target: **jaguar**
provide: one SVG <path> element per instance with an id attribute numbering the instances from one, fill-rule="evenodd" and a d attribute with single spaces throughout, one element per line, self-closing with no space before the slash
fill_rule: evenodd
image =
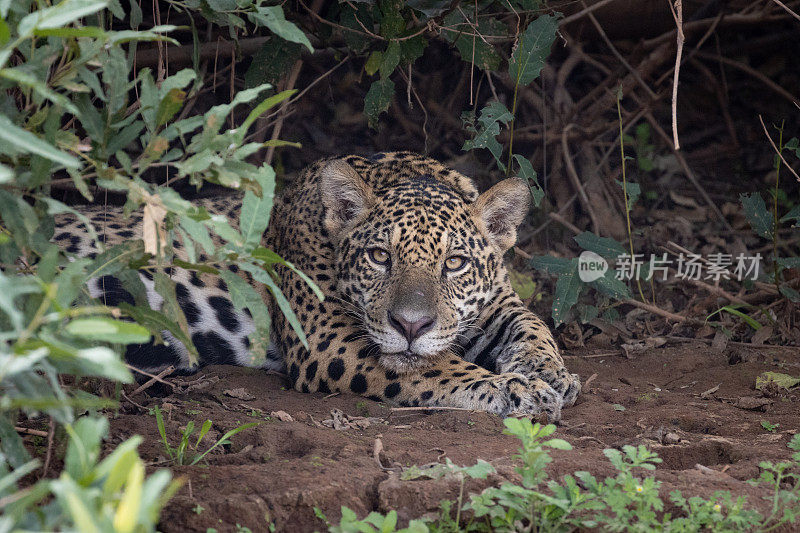
<path id="1" fill-rule="evenodd" d="M 518 226 L 530 210 L 528 185 L 516 177 L 500 181 L 480 195 L 471 179 L 432 159 L 409 152 L 390 152 L 367 157 L 352 155 L 321 160 L 308 167 L 277 197 L 263 243 L 306 274 L 325 293 L 322 301 L 293 269 L 278 265 L 279 285 L 308 338 L 305 346 L 265 289 L 259 286 L 272 316 L 270 349 L 263 366 L 284 372 L 295 389 L 304 392 L 350 392 L 398 406 L 440 406 L 482 410 L 499 414 L 545 415 L 552 421 L 560 420 L 562 408 L 573 405 L 581 389 L 579 377 L 568 371 L 549 327 L 521 301 L 512 288 L 503 255 L 515 244 Z M 256 330 L 250 313 L 237 311 L 222 279 L 173 266 L 167 270 L 176 283 L 176 293 L 202 364 L 251 364 L 249 337 Z M 167 330 L 163 342 L 129 346 L 126 356 L 130 364 L 146 368 L 188 367 L 188 350 Z M 110 244 L 141 237 L 141 213 L 124 219 L 120 208 L 99 206 L 83 210 Z M 77 256 L 98 253 L 82 222 L 69 214 L 60 217 L 54 239 Z M 89 293 L 112 306 L 134 298 L 113 275 L 92 279 Z M 202 201 L 209 211 L 236 220 L 242 201 L 233 197 Z M 140 270 L 150 307 L 160 309 L 164 299 L 155 291 L 152 275 Z M 239 273 L 256 286 L 248 273 Z"/>

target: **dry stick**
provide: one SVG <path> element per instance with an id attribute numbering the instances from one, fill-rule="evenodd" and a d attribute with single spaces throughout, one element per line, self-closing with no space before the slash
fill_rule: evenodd
<path id="1" fill-rule="evenodd" d="M 779 0 L 771 0 L 778 5 L 790 14 L 790 15 L 798 20 L 800 20 L 800 16 Z"/>
<path id="2" fill-rule="evenodd" d="M 800 101 L 800 99 L 778 85 L 762 73 L 742 63 L 720 55 L 701 52 L 697 52 L 697 56 L 706 59 L 723 63 L 729 65 L 742 71 L 757 79 L 766 85 L 775 92 L 795 104 Z"/>
<path id="3" fill-rule="evenodd" d="M 745 15 L 741 13 L 730 14 L 725 16 L 726 26 L 747 25 L 763 25 L 769 22 L 774 22 L 786 20 L 786 16 L 782 15 L 776 16 L 766 16 L 761 13 L 757 13 L 752 15 Z M 678 29 L 675 29 L 641 43 L 642 47 L 646 49 L 650 49 L 659 46 L 673 38 Z M 683 27 L 684 32 L 692 32 L 704 28 L 714 23 L 717 17 L 686 22 Z"/>
<path id="4" fill-rule="evenodd" d="M 584 3 L 584 9 L 559 21 L 559 26 L 562 27 L 589 14 L 594 11 L 614 1 L 615 0 L 602 0 L 587 8 Z"/>
<path id="5" fill-rule="evenodd" d="M 559 213 L 551 212 L 547 214 L 549 218 L 557 222 L 558 222 L 577 235 L 583 233 L 580 229 L 569 221 Z"/>
<path id="6" fill-rule="evenodd" d="M 673 142 L 676 151 L 680 149 L 677 127 L 677 102 L 679 75 L 685 38 L 683 30 L 683 23 L 682 0 L 675 0 L 674 7 L 671 0 L 667 0 L 675 22 L 677 31 L 676 34 L 677 48 L 673 82 L 672 99 L 672 122 Z"/>
<path id="7" fill-rule="evenodd" d="M 567 139 L 567 134 L 570 129 L 575 127 L 575 124 L 571 123 L 564 128 L 561 137 L 564 160 L 567 166 L 568 174 L 579 196 L 581 203 L 589 215 L 592 222 L 593 232 L 599 235 L 599 223 L 594 211 L 574 166 L 569 149 Z"/>
<path id="8" fill-rule="evenodd" d="M 792 168 L 785 159 L 769 134 L 762 117 L 759 113 L 759 119 L 765 134 L 769 141 L 771 145 L 781 160 L 800 183 L 800 177 Z"/>
<path id="9" fill-rule="evenodd" d="M 658 97 L 644 80 L 636 69 L 634 69 L 620 53 L 613 44 L 594 15 L 590 12 L 588 15 L 593 24 L 604 41 L 618 61 L 626 68 L 639 84 L 648 94 L 653 101 Z M 585 1 L 581 0 L 582 5 L 586 6 Z"/>
<path id="10" fill-rule="evenodd" d="M 324 79 L 331 74 L 345 63 L 352 58 L 348 55 L 333 67 L 321 75 L 316 79 L 305 87 L 302 91 L 293 96 L 288 102 L 289 107 L 290 106 L 298 101 L 311 89 Z M 256 138 L 268 128 L 270 124 L 259 127 L 247 136 L 247 140 L 251 141 Z M 278 115 L 281 109 L 279 109 L 259 119 L 259 123 L 262 120 L 266 121 Z"/>
<path id="11" fill-rule="evenodd" d="M 43 465 L 41 474 L 40 479 L 46 478 L 48 473 L 52 457 L 53 446 L 54 442 L 55 422 L 51 415 L 49 418 L 49 426 L 47 434 L 47 448 L 44 465 Z"/>
<path id="12" fill-rule="evenodd" d="M 170 386 L 174 388 L 175 386 L 174 384 L 166 381 L 157 375 L 145 371 L 126 363 L 126 367 L 130 370 L 134 372 L 138 373 L 151 378 L 164 384 Z"/>
<path id="13" fill-rule="evenodd" d="M 695 319 L 682 316 L 659 308 L 653 305 L 635 300 L 631 299 L 624 299 L 621 303 L 629 304 L 665 318 L 679 322 L 694 325 L 702 325 L 706 322 Z"/>
<path id="14" fill-rule="evenodd" d="M 21 427 L 14 426 L 14 428 L 17 433 L 27 434 L 44 437 L 47 437 L 48 432 Z"/>
<path id="15" fill-rule="evenodd" d="M 154 383 L 159 382 L 175 387 L 174 385 L 163 380 L 164 377 L 168 375 L 175 370 L 174 366 L 170 365 L 159 373 L 158 375 L 154 376 L 149 380 L 133 391 L 129 396 L 134 396 L 152 386 Z"/>
<path id="16" fill-rule="evenodd" d="M 281 103 L 279 110 L 279 114 L 272 132 L 271 141 L 276 141 L 280 135 L 283 123 L 287 115 L 286 111 L 288 108 L 288 100 Z M 287 80 L 284 90 L 289 90 L 293 89 L 303 65 L 303 60 L 297 60 L 292 69 Z M 264 162 L 267 165 L 271 165 L 276 146 L 274 144 L 269 146 L 265 157 Z"/>

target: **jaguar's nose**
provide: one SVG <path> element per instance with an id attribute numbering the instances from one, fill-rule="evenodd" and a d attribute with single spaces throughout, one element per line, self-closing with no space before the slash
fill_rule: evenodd
<path id="1" fill-rule="evenodd" d="M 401 314 L 394 315 L 391 311 L 388 311 L 388 323 L 409 341 L 409 345 L 416 339 L 432 329 L 435 320 L 427 315 L 413 321 L 408 319 Z"/>

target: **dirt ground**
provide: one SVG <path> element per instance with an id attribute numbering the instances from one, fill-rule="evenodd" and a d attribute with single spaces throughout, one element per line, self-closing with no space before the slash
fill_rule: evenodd
<path id="1" fill-rule="evenodd" d="M 338 521 L 342 504 L 363 516 L 372 511 L 397 510 L 403 521 L 437 511 L 440 499 L 455 499 L 459 488 L 455 480 L 400 481 L 396 472 L 407 466 L 443 461 L 446 456 L 461 466 L 481 459 L 491 462 L 499 473 L 488 480 L 467 485 L 471 491 L 512 477 L 517 440 L 503 434 L 501 418 L 476 411 L 399 411 L 353 395 L 302 394 L 288 389 L 282 377 L 247 368 L 209 367 L 197 374 L 176 380 L 178 388 L 163 397 L 148 397 L 149 390 L 132 398 L 143 407 L 127 406 L 112 423 L 113 445 L 136 433 L 146 437 L 140 453 L 155 468 L 168 465 L 151 408 L 159 404 L 164 412 L 169 440 L 176 445 L 182 428 L 191 420 L 198 427 L 208 418 L 214 425 L 199 447 L 204 450 L 228 430 L 250 421 L 260 424 L 233 437 L 231 445 L 217 448 L 196 466 L 173 466 L 174 473 L 187 481 L 162 514 L 161 530 L 167 533 L 189 531 L 237 531 L 237 525 L 264 532 L 271 521 L 278 531 L 300 532 L 326 529 L 313 510 L 317 506 L 333 521 Z M 585 381 L 592 378 L 575 406 L 567 410 L 556 434 L 573 445 L 572 452 L 557 452 L 549 470 L 554 478 L 582 469 L 604 477 L 613 473 L 601 450 L 628 444 L 646 444 L 665 460 L 655 474 L 662 482 L 662 497 L 677 487 L 686 495 L 710 496 L 717 489 L 747 495 L 751 506 L 763 507 L 760 491 L 744 482 L 758 475 L 758 462 L 788 457 L 787 442 L 800 427 L 800 392 L 764 395 L 753 387 L 757 376 L 766 370 L 800 375 L 800 354 L 796 348 L 734 346 L 718 353 L 702 342 L 663 345 L 627 360 L 621 353 L 576 351 L 567 353 L 568 366 Z M 379 464 L 374 455 L 376 439 L 383 445 Z M 773 433 L 762 428 L 762 420 L 779 426 Z"/>

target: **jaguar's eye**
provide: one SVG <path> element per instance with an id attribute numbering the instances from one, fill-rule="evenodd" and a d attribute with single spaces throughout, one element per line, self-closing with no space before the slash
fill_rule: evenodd
<path id="1" fill-rule="evenodd" d="M 450 256 L 445 261 L 445 270 L 452 272 L 457 271 L 461 269 L 466 265 L 467 261 L 466 257 L 460 256 Z"/>
<path id="2" fill-rule="evenodd" d="M 388 264 L 390 260 L 390 256 L 389 252 L 381 248 L 375 248 L 368 249 L 368 257 L 375 263 L 379 265 L 384 266 Z"/>

